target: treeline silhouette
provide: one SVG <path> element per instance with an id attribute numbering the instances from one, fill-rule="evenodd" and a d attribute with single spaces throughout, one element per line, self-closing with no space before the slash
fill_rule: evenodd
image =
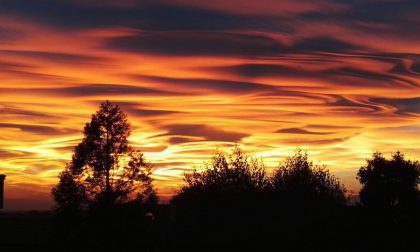
<path id="1" fill-rule="evenodd" d="M 356 174 L 362 186 L 359 203 L 350 204 L 345 187 L 325 167 L 314 165 L 309 159 L 307 153 L 299 149 L 278 166 L 272 174 L 268 174 L 262 159 L 246 154 L 236 145 L 230 152 L 216 151 L 211 160 L 192 172 L 184 174 L 185 185 L 181 187 L 168 205 L 160 205 L 150 177 L 152 166 L 140 151 L 135 151 L 129 144 L 127 139 L 130 134 L 130 127 L 126 116 L 118 105 L 105 101 L 84 129 L 84 138 L 76 147 L 72 159 L 61 174 L 59 183 L 53 188 L 52 193 L 55 200 L 56 232 L 51 245 L 53 249 L 67 250 L 138 251 L 278 251 L 302 250 L 343 251 L 408 251 L 420 245 L 418 234 L 420 196 L 418 187 L 420 182 L 420 166 L 418 162 L 407 160 L 402 153 L 397 152 L 389 159 L 376 152 Z"/>
<path id="2" fill-rule="evenodd" d="M 420 168 L 418 162 L 406 160 L 399 151 L 389 160 L 379 153 L 374 153 L 365 166 L 361 167 L 357 176 L 362 185 L 359 205 L 350 205 L 343 185 L 323 167 L 316 166 L 308 160 L 307 154 L 299 149 L 276 169 L 272 176 L 267 176 L 262 161 L 246 155 L 236 146 L 231 153 L 216 152 L 211 161 L 204 166 L 204 171 L 194 171 L 184 176 L 186 184 L 172 200 L 177 207 L 178 232 L 191 239 L 185 242 L 184 247 L 217 250 L 221 248 L 265 250 L 297 249 L 301 250 L 314 249 L 348 251 L 373 250 L 400 251 L 419 244 L 418 232 Z"/>

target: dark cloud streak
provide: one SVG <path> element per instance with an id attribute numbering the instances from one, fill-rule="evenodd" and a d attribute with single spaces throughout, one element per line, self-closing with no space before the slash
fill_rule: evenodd
<path id="1" fill-rule="evenodd" d="M 197 137 L 204 141 L 211 141 L 234 142 L 239 142 L 243 138 L 249 135 L 237 132 L 226 131 L 202 124 L 178 124 L 176 125 L 169 125 L 162 127 L 169 132 L 163 135 L 171 136 L 170 141 L 173 143 L 178 143 L 194 141 L 194 137 Z"/>
<path id="2" fill-rule="evenodd" d="M 182 88 L 190 91 L 221 91 L 229 93 L 239 93 L 237 94 L 245 93 L 266 92 L 264 93 L 276 92 L 277 90 L 275 87 L 268 85 L 250 82 L 246 82 L 225 80 L 212 79 L 176 78 L 172 78 L 155 76 L 137 75 L 130 76 L 140 81 L 156 83 L 161 83 L 165 84 L 169 87 L 173 87 Z"/>
<path id="3" fill-rule="evenodd" d="M 24 132 L 29 132 L 40 135 L 58 135 L 78 132 L 78 131 L 71 129 L 62 129 L 51 126 L 40 125 L 24 124 L 23 124 L 22 124 L 0 123 L 0 128 L 3 128 L 18 129 Z"/>
<path id="4" fill-rule="evenodd" d="M 182 95 L 182 93 L 171 92 L 131 85 L 117 84 L 84 84 L 86 85 L 81 85 L 59 88 L 24 88 L 18 89 L 4 88 L 0 88 L 0 91 L 5 92 L 14 93 L 12 92 L 26 93 L 30 93 L 53 94 L 58 95 L 66 97 L 82 97 L 89 96 L 106 95 L 110 96 L 115 95 Z"/>
<path id="5" fill-rule="evenodd" d="M 419 114 L 420 116 L 420 97 L 415 97 L 413 98 L 398 99 L 384 98 L 374 98 L 370 99 L 370 101 L 375 103 L 388 105 L 394 107 L 397 111 L 397 113 L 403 113 L 401 114 L 410 113 Z"/>
<path id="6" fill-rule="evenodd" d="M 14 50 L 0 50 L 0 55 L 11 56 L 16 56 L 28 58 L 47 60 L 54 62 L 65 63 L 81 64 L 88 63 L 94 63 L 99 61 L 103 61 L 106 59 L 100 57 L 90 56 L 78 54 L 74 54 L 58 52 L 33 51 L 27 51 L 21 50 L 22 51 Z"/>
<path id="7" fill-rule="evenodd" d="M 334 133 L 332 132 L 317 132 L 311 131 L 301 128 L 283 128 L 285 129 L 280 129 L 276 131 L 276 133 L 293 134 L 298 134 L 319 135 L 328 135 Z"/>
<path id="8" fill-rule="evenodd" d="M 282 46 L 275 40 L 265 36 L 257 35 L 222 32 L 199 32 L 168 32 L 164 33 L 158 32 L 143 32 L 135 35 L 113 38 L 106 43 L 106 47 L 112 49 L 130 52 L 136 52 L 154 54 L 187 56 L 198 55 L 217 55 L 248 56 L 248 57 L 257 56 L 272 55 L 283 51 Z"/>

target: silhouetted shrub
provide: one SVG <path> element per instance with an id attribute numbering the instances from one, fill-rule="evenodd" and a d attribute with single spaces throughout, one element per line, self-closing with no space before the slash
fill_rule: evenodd
<path id="1" fill-rule="evenodd" d="M 209 202 L 220 204 L 229 204 L 235 200 L 244 198 L 245 195 L 250 196 L 254 194 L 263 192 L 268 187 L 268 181 L 262 161 L 243 153 L 240 148 L 236 146 L 231 153 L 227 153 L 220 151 L 216 151 L 212 157 L 211 161 L 207 163 L 199 170 L 195 169 L 190 173 L 186 173 L 184 179 L 186 183 L 174 197 L 172 201 L 176 204 L 193 204 Z"/>
<path id="2" fill-rule="evenodd" d="M 329 171 L 322 167 L 314 165 L 308 158 L 307 154 L 298 149 L 294 155 L 295 156 L 288 157 L 284 163 L 275 171 L 271 180 L 273 193 L 285 200 L 284 204 L 293 204 L 313 206 L 321 204 L 326 205 L 346 205 L 346 190 L 336 177 L 330 174 Z"/>
<path id="3" fill-rule="evenodd" d="M 177 213 L 178 241 L 184 248 L 188 247 L 194 250 L 198 244 L 204 244 L 208 247 L 201 246 L 199 250 L 206 249 L 210 250 L 224 248 L 235 244 L 238 248 L 251 242 L 246 238 L 259 230 L 252 227 L 258 224 L 261 214 L 260 210 L 268 185 L 268 181 L 262 161 L 245 154 L 237 146 L 229 153 L 216 151 L 211 160 L 198 170 L 185 174 L 185 184 L 171 202 L 176 205 Z"/>

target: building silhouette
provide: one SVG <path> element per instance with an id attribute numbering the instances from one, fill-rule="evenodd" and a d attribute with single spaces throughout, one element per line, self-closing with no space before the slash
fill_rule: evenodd
<path id="1" fill-rule="evenodd" d="M 6 176 L 1 174 L 0 175 L 0 209 L 4 208 L 3 207 L 4 193 L 4 181 Z"/>

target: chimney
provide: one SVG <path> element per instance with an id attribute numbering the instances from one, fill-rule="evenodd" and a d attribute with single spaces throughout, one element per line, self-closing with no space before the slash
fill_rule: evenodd
<path id="1" fill-rule="evenodd" d="M 4 191 L 4 181 L 6 176 L 1 174 L 0 175 L 0 209 L 4 208 L 3 207 Z"/>

